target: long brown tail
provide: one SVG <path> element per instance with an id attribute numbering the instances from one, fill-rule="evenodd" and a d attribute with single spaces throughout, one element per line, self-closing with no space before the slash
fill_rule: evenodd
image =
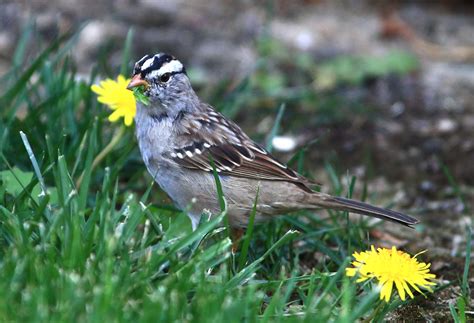
<path id="1" fill-rule="evenodd" d="M 378 218 L 398 223 L 406 226 L 411 227 L 419 222 L 418 220 L 414 218 L 399 212 L 374 206 L 366 203 L 345 198 L 326 195 L 321 196 L 320 193 L 315 193 L 314 204 L 318 205 L 324 208 L 330 208 L 339 210 L 343 210 L 359 214 L 372 216 Z"/>

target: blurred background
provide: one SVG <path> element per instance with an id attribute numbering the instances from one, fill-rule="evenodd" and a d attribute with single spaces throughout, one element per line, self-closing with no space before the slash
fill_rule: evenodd
<path id="1" fill-rule="evenodd" d="M 351 175 L 357 177 L 354 196 L 360 198 L 369 195 L 372 202 L 389 205 L 417 216 L 422 222 L 417 233 L 386 225 L 372 232 L 376 238 L 417 250 L 429 249 L 434 271 L 454 280 L 462 269 L 464 258 L 453 258 L 465 244 L 464 227 L 472 224 L 472 207 L 474 199 L 474 5 L 472 1 L 330 1 L 319 0 L 241 1 L 203 0 L 186 1 L 120 0 L 114 1 L 74 0 L 3 0 L 0 4 L 0 76 L 10 71 L 15 58 L 15 51 L 24 32 L 33 25 L 35 30 L 24 44 L 26 59 L 35 57 L 40 49 L 70 30 L 78 30 L 70 57 L 78 79 L 87 79 L 92 73 L 98 79 L 107 76 L 115 78 L 120 69 L 124 41 L 129 31 L 133 30 L 132 50 L 128 68 L 146 53 L 167 52 L 183 61 L 200 97 L 237 122 L 255 139 L 272 147 L 276 155 L 324 184 L 323 189 L 345 195 Z M 140 170 L 142 177 L 147 176 L 135 148 L 126 167 Z"/>
<path id="2" fill-rule="evenodd" d="M 389 4 L 377 1 L 330 1 L 316 0 L 294 1 L 159 1 L 135 0 L 101 1 L 38 0 L 22 1 L 3 1 L 0 5 L 0 76 L 11 68 L 14 51 L 26 25 L 35 24 L 36 36 L 24 45 L 32 58 L 44 42 L 49 43 L 68 30 L 81 28 L 71 54 L 79 76 L 87 77 L 99 63 L 98 73 L 115 76 L 121 63 L 124 40 L 129 29 L 133 27 L 132 62 L 147 53 L 168 52 L 184 61 L 201 96 L 222 108 L 227 99 L 236 101 L 228 112 L 248 129 L 264 137 L 269 131 L 280 105 L 285 102 L 287 108 L 282 118 L 280 134 L 291 136 L 297 146 L 289 145 L 292 151 L 314 139 L 318 141 L 308 152 L 311 158 L 311 168 L 322 167 L 325 160 L 337 157 L 342 172 L 348 169 L 359 176 L 369 176 L 382 187 L 387 180 L 391 187 L 406 186 L 412 190 L 403 199 L 422 199 L 411 203 L 419 203 L 419 207 L 436 207 L 422 200 L 443 194 L 443 185 L 448 183 L 443 164 L 461 184 L 474 185 L 474 167 L 470 167 L 474 153 L 474 37 L 473 6 L 467 1 L 394 1 Z M 224 97 L 240 86 L 243 94 L 238 99 Z M 447 209 L 454 211 L 463 209 L 450 203 Z"/>

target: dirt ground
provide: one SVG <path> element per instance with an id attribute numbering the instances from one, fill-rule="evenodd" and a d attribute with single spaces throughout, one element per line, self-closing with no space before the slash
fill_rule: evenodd
<path id="1" fill-rule="evenodd" d="M 325 1 L 319 0 L 262 2 L 194 1 L 190 4 L 183 0 L 167 3 L 158 1 L 136 0 L 105 1 L 34 0 L 30 1 L 3 1 L 0 5 L 0 74 L 9 68 L 12 54 L 22 27 L 33 16 L 42 35 L 50 40 L 66 29 L 88 22 L 82 30 L 74 54 L 80 73 L 88 73 L 98 54 L 107 48 L 110 52 L 108 65 L 119 65 L 121 45 L 130 25 L 135 27 L 134 52 L 140 55 L 158 50 L 171 52 L 195 69 L 196 74 L 205 73 L 207 82 L 216 84 L 223 79 L 239 79 L 251 72 L 258 56 L 254 41 L 264 33 L 268 33 L 292 51 L 307 53 L 316 60 L 343 54 L 379 55 L 398 48 L 412 52 L 420 59 L 420 66 L 415 72 L 399 76 L 384 76 L 366 80 L 362 85 L 343 87 L 333 90 L 347 105 L 356 102 L 372 107 L 371 114 L 355 114 L 353 118 L 320 124 L 317 115 L 309 115 L 304 124 L 286 122 L 282 126 L 283 133 L 310 139 L 319 138 L 306 163 L 321 183 L 329 182 L 323 166 L 326 160 L 336 163 L 338 169 L 360 178 L 355 195 L 360 194 L 364 180 L 380 203 L 393 201 L 396 208 L 410 211 L 423 222 L 416 231 L 408 231 L 389 224 L 372 233 L 384 244 L 395 244 L 410 251 L 428 250 L 423 259 L 432 263 L 432 270 L 441 280 L 460 281 L 464 264 L 466 226 L 473 227 L 474 189 L 474 5 L 461 1 L 419 2 L 415 1 L 393 2 L 390 9 L 376 1 Z M 451 287 L 399 310 L 390 319 L 397 321 L 450 321 L 448 304 L 454 302 L 460 292 L 458 287 Z M 471 296 L 474 300 L 474 266 L 471 266 L 470 277 Z M 247 130 L 257 121 L 238 116 Z"/>

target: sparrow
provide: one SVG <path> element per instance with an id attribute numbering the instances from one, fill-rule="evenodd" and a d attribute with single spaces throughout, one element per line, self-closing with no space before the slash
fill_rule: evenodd
<path id="1" fill-rule="evenodd" d="M 232 228 L 243 229 L 247 227 L 252 209 L 256 205 L 255 224 L 274 219 L 279 215 L 303 209 L 328 209 L 341 210 L 374 217 L 398 223 L 410 227 L 419 222 L 417 219 L 396 211 L 375 206 L 367 203 L 314 191 L 312 188 L 316 183 L 298 173 L 274 157 L 264 148 L 253 140 L 236 124 L 214 109 L 207 103 L 201 101 L 193 89 L 183 64 L 173 56 L 163 53 L 152 55 L 146 55 L 136 62 L 128 89 L 141 87 L 143 93 L 148 99 L 148 105 L 137 101 L 136 126 L 136 135 L 141 155 L 149 173 L 177 206 L 188 214 L 194 230 L 198 225 L 202 214 L 219 214 L 221 210 L 214 174 L 214 168 L 218 176 L 226 202 L 229 224 Z"/>

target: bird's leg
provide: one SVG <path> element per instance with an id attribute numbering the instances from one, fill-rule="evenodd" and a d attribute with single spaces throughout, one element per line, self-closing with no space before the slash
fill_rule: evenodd
<path id="1" fill-rule="evenodd" d="M 239 248 L 239 244 L 241 239 L 245 232 L 245 229 L 241 228 L 231 228 L 230 230 L 230 234 L 232 242 L 232 253 L 235 254 Z"/>

